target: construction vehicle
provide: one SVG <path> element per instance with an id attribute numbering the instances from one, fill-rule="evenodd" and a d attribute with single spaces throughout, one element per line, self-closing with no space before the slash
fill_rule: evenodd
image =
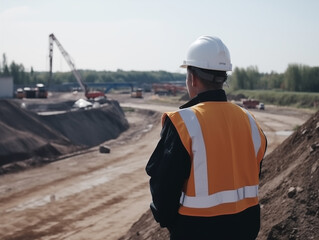
<path id="1" fill-rule="evenodd" d="M 143 90 L 140 88 L 137 89 L 132 91 L 131 92 L 131 97 L 134 98 L 143 98 Z"/>
<path id="2" fill-rule="evenodd" d="M 25 94 L 23 89 L 22 88 L 18 88 L 16 91 L 16 98 L 21 99 L 25 97 Z"/>
<path id="3" fill-rule="evenodd" d="M 36 89 L 36 97 L 39 98 L 47 98 L 48 94 L 47 90 L 44 84 L 40 83 L 37 83 L 36 86 L 35 91 Z"/>
<path id="4" fill-rule="evenodd" d="M 65 50 L 61 44 L 58 40 L 54 35 L 53 33 L 49 35 L 49 59 L 50 63 L 49 82 L 49 86 L 52 79 L 52 72 L 53 52 L 53 42 L 55 42 L 66 61 L 71 69 L 74 76 L 79 84 L 81 88 L 84 92 L 86 98 L 89 99 L 93 99 L 99 97 L 105 97 L 105 93 L 102 91 L 93 91 L 89 90 L 87 86 L 83 81 L 81 76 L 77 70 L 70 56 Z"/>
<path id="5" fill-rule="evenodd" d="M 47 90 L 44 84 L 40 83 L 38 83 L 37 82 L 36 87 L 30 87 L 18 88 L 16 91 L 16 97 L 20 99 L 25 98 L 47 98 L 48 94 Z"/>
<path id="6" fill-rule="evenodd" d="M 259 106 L 259 102 L 258 100 L 250 99 L 246 99 L 242 101 L 242 105 L 246 108 L 257 108 L 258 104 Z"/>
<path id="7" fill-rule="evenodd" d="M 265 106 L 264 103 L 259 103 L 258 108 L 260 110 L 265 110 Z"/>
<path id="8" fill-rule="evenodd" d="M 152 86 L 154 93 L 154 94 L 163 95 L 176 95 L 176 93 L 181 92 L 186 92 L 186 87 L 184 86 L 174 84 L 170 83 L 154 83 Z"/>

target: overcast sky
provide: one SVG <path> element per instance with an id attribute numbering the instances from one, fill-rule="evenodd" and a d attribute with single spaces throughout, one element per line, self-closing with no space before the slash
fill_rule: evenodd
<path id="1" fill-rule="evenodd" d="M 260 72 L 284 72 L 288 64 L 295 63 L 319 67 L 319 0 L 313 0 L 206 0 L 58 0 L 0 0 L 0 62 L 2 65 L 2 53 L 6 54 L 8 63 L 14 62 L 23 64 L 27 71 L 32 67 L 37 71 L 48 71 L 49 34 L 53 33 L 73 59 L 77 69 L 85 69 L 115 71 L 118 69 L 143 71 L 156 70 L 163 70 L 173 72 L 182 72 L 179 67 L 185 57 L 188 46 L 198 37 L 202 35 L 210 35 L 220 37 L 230 50 L 233 67 L 240 67 L 257 66 Z M 55 44 L 54 49 L 54 71 L 66 71 L 70 70 Z"/>

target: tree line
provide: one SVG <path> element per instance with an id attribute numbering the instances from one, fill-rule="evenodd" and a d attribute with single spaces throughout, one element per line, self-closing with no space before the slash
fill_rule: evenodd
<path id="1" fill-rule="evenodd" d="M 139 84 L 146 83 L 171 82 L 178 81 L 185 81 L 185 74 L 176 73 L 172 73 L 164 71 L 124 71 L 119 69 L 116 71 L 105 71 L 83 70 L 77 70 L 81 76 L 82 80 L 86 83 L 135 83 Z M 7 59 L 5 54 L 3 54 L 2 59 L 2 63 L 0 63 L 0 76 L 4 77 L 9 76 L 13 77 L 14 84 L 21 86 L 30 86 L 34 85 L 38 83 L 48 84 L 49 78 L 49 72 L 38 72 L 34 71 L 32 66 L 30 72 L 27 72 L 22 64 L 18 64 L 13 61 L 9 64 L 7 63 Z M 76 82 L 76 78 L 74 76 L 72 72 L 53 72 L 53 78 L 51 84 L 56 85 L 65 83 L 70 82 Z"/>
<path id="2" fill-rule="evenodd" d="M 7 63 L 7 59 L 5 54 L 3 54 L 2 57 L 2 64 L 0 64 L 0 77 L 6 77 L 10 76 L 13 77 L 14 83 L 14 84 L 18 84 L 26 82 L 30 82 L 30 78 L 31 78 L 33 74 L 33 70 L 32 68 L 30 73 L 28 73 L 26 72 L 24 67 L 22 64 L 18 64 L 13 61 L 9 64 Z"/>
<path id="3" fill-rule="evenodd" d="M 258 68 L 254 66 L 249 67 L 245 69 L 236 67 L 230 77 L 231 85 L 234 89 L 234 90 L 243 89 L 251 90 L 262 89 L 264 90 L 277 89 L 288 91 L 305 92 L 319 92 L 319 67 L 311 67 L 306 65 L 294 64 L 290 64 L 284 73 L 278 73 L 274 72 L 268 73 L 259 73 Z"/>
<path id="4" fill-rule="evenodd" d="M 234 90 L 241 89 L 253 90 L 256 89 L 262 89 L 266 90 L 273 89 L 278 89 L 288 91 L 311 92 L 319 92 L 319 67 L 311 67 L 306 65 L 290 64 L 284 73 L 278 73 L 274 72 L 268 73 L 260 73 L 255 65 L 246 68 L 235 68 L 229 77 L 230 85 Z M 167 72 L 165 71 L 122 71 L 124 70 L 110 71 L 79 70 L 80 75 L 85 83 L 110 83 L 114 82 L 119 83 L 124 82 L 141 84 L 146 83 L 185 81 L 185 74 Z M 27 72 L 22 64 L 18 64 L 13 61 L 8 65 L 5 53 L 2 58 L 2 63 L 0 63 L 0 76 L 12 76 L 15 85 L 24 86 L 29 86 L 41 83 L 48 84 L 49 76 L 49 72 L 35 72 L 31 66 L 31 70 Z M 77 82 L 72 72 L 55 72 L 53 75 L 53 79 L 51 84 L 57 85 L 68 82 Z"/>

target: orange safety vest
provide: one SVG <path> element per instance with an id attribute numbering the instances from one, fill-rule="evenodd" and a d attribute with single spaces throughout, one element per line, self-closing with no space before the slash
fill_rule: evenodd
<path id="1" fill-rule="evenodd" d="M 179 212 L 182 215 L 197 216 L 213 216 L 238 213 L 250 207 L 258 204 L 258 191 L 260 164 L 266 150 L 266 138 L 254 117 L 247 110 L 243 109 L 236 105 L 229 102 L 203 102 L 188 108 L 173 112 L 164 113 L 162 119 L 163 124 L 167 115 L 174 125 L 185 148 L 189 153 L 191 161 L 191 171 L 190 176 L 184 185 L 181 198 Z"/>

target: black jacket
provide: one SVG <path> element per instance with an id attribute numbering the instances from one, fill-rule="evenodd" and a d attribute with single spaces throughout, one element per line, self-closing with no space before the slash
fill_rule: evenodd
<path id="1" fill-rule="evenodd" d="M 161 133 L 161 138 L 156 147 L 147 164 L 146 169 L 147 174 L 151 177 L 150 182 L 150 187 L 152 198 L 151 209 L 156 221 L 160 223 L 161 227 L 167 227 L 171 234 L 171 239 L 194 239 L 198 240 L 205 239 L 255 239 L 259 231 L 260 223 L 260 209 L 259 205 L 250 208 L 238 214 L 226 215 L 211 217 L 198 217 L 186 216 L 178 214 L 179 204 L 182 188 L 190 174 L 191 162 L 187 151 L 184 147 L 174 126 L 169 118 L 166 118 Z M 224 90 L 214 90 L 201 93 L 197 96 L 179 108 L 184 108 L 192 106 L 204 101 L 227 101 L 226 95 Z"/>

